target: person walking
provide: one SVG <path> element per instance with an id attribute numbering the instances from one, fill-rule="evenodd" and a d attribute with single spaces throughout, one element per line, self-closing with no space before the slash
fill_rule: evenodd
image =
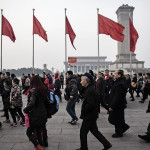
<path id="1" fill-rule="evenodd" d="M 2 94 L 4 107 L 4 111 L 6 119 L 6 120 L 2 122 L 6 123 L 10 123 L 9 115 L 10 101 L 10 92 L 9 83 L 7 79 L 5 82 L 4 80 L 3 86 L 4 84 L 4 88 Z"/>
<path id="2" fill-rule="evenodd" d="M 139 100 L 140 103 L 144 103 L 145 101 L 148 97 L 149 94 L 150 96 L 150 73 L 148 73 L 146 74 L 146 78 L 145 85 L 143 91 L 143 98 L 140 102 Z M 150 113 L 150 106 L 148 110 Z"/>
<path id="3" fill-rule="evenodd" d="M 105 102 L 104 98 L 105 96 L 105 92 L 106 84 L 104 78 L 104 74 L 100 72 L 98 74 L 98 79 L 96 83 L 96 92 L 98 96 L 99 101 L 102 106 L 103 107 L 107 110 L 108 110 L 108 106 Z"/>
<path id="4" fill-rule="evenodd" d="M 135 101 L 134 94 L 135 89 L 136 91 L 137 83 L 137 75 L 135 74 L 133 74 L 133 78 L 131 84 L 129 91 L 130 94 L 132 99 L 131 100 L 131 101 Z"/>
<path id="5" fill-rule="evenodd" d="M 61 93 L 60 89 L 61 87 L 61 83 L 59 77 L 58 79 L 59 74 L 57 73 L 55 73 L 55 80 L 54 89 L 55 87 L 54 94 L 56 94 L 58 96 L 60 101 L 62 102 Z"/>
<path id="6" fill-rule="evenodd" d="M 137 87 L 137 89 L 136 93 L 137 91 L 137 96 L 135 97 L 140 97 L 139 93 L 143 92 L 142 91 L 141 88 L 142 90 L 143 80 L 142 73 L 139 73 L 138 76 Z"/>
<path id="7" fill-rule="evenodd" d="M 60 78 L 61 86 L 62 90 L 63 89 L 64 83 L 64 76 L 62 72 L 59 78 Z"/>
<path id="8" fill-rule="evenodd" d="M 29 90 L 30 84 L 30 78 L 29 77 L 31 76 L 27 75 L 29 76 L 25 76 L 25 84 L 24 82 L 25 90 L 22 92 L 25 93 Z"/>
<path id="9" fill-rule="evenodd" d="M 89 131 L 103 144 L 104 148 L 103 150 L 107 150 L 112 147 L 111 143 L 102 135 L 100 131 L 98 131 L 97 122 L 96 123 L 98 116 L 98 108 L 99 108 L 98 104 L 99 104 L 95 88 L 94 87 L 92 84 L 93 82 L 93 78 L 89 73 L 85 73 L 81 78 L 81 83 L 85 88 L 85 93 L 83 103 L 81 109 L 81 114 L 80 118 L 84 120 L 83 121 L 80 130 L 80 139 L 81 147 L 78 149 L 75 150 L 88 150 L 87 141 L 87 135 Z"/>
<path id="10" fill-rule="evenodd" d="M 13 121 L 13 123 L 11 123 L 11 126 L 15 127 L 17 126 L 16 115 L 16 111 L 22 119 L 20 122 L 20 125 L 24 125 L 25 123 L 25 118 L 23 113 L 22 112 L 23 103 L 22 98 L 21 89 L 19 85 L 19 80 L 16 78 L 15 77 L 12 81 L 12 87 L 10 95 L 10 111 Z"/>
<path id="11" fill-rule="evenodd" d="M 66 76 L 67 80 L 67 84 L 65 90 L 65 98 L 68 102 L 66 108 L 66 110 L 71 117 L 72 119 L 73 120 L 67 123 L 70 123 L 72 125 L 76 125 L 76 124 L 78 120 L 77 115 L 76 117 L 75 106 L 78 96 L 77 83 L 77 82 L 75 78 L 75 76 L 73 76 L 73 72 L 71 71 L 67 71 Z"/>
<path id="12" fill-rule="evenodd" d="M 150 142 L 150 124 L 149 122 L 147 129 L 147 131 L 145 135 L 139 135 L 137 136 L 146 142 Z"/>
<path id="13" fill-rule="evenodd" d="M 48 91 L 44 84 L 42 82 L 39 76 L 37 75 L 35 75 L 35 76 L 31 78 L 31 84 L 30 88 L 29 101 L 27 105 L 24 109 L 24 113 L 28 114 L 29 118 L 30 127 L 28 127 L 26 133 L 29 139 L 34 145 L 36 149 L 37 150 L 44 150 L 43 145 L 44 147 L 44 145 L 43 141 L 47 140 L 46 137 L 42 139 L 41 130 L 45 127 L 44 133 L 47 132 L 46 129 L 47 116 L 46 111 L 45 105 L 46 105 L 48 95 Z M 35 131 L 37 135 L 37 139 L 35 138 L 33 134 Z"/>
<path id="14" fill-rule="evenodd" d="M 115 126 L 115 134 L 112 135 L 113 139 L 114 138 L 122 137 L 125 132 L 129 129 L 129 125 L 126 124 L 125 121 L 124 111 L 126 107 L 126 85 L 123 78 L 123 72 L 121 71 L 115 71 L 114 76 L 114 81 L 113 85 L 111 89 L 109 101 L 110 102 L 109 107 L 109 115 L 108 119 L 111 124 Z"/>
<path id="15" fill-rule="evenodd" d="M 47 74 L 45 75 L 45 79 L 44 83 L 48 89 L 50 88 L 49 79 Z"/>

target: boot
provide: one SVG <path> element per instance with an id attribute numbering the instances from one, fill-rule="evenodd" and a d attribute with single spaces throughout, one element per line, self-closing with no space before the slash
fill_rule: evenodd
<path id="1" fill-rule="evenodd" d="M 150 112 L 150 102 L 149 100 L 148 108 L 146 112 L 146 113 Z"/>
<path id="2" fill-rule="evenodd" d="M 39 143 L 36 148 L 36 150 L 44 150 L 44 149 Z"/>
<path id="3" fill-rule="evenodd" d="M 150 142 L 150 137 L 147 135 L 139 135 L 137 136 L 147 142 Z"/>
<path id="4" fill-rule="evenodd" d="M 148 125 L 146 134 L 150 136 L 150 122 Z"/>

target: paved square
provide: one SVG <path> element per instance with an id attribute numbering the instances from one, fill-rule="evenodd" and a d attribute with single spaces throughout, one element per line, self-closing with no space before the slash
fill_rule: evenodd
<path id="1" fill-rule="evenodd" d="M 136 98 L 135 102 L 131 102 L 128 94 L 127 98 L 128 102 L 128 107 L 126 110 L 126 120 L 127 124 L 129 124 L 131 128 L 124 134 L 124 137 L 118 139 L 114 139 L 110 136 L 114 133 L 114 127 L 108 123 L 108 116 L 106 111 L 101 107 L 101 113 L 99 118 L 97 122 L 99 129 L 103 134 L 113 145 L 112 150 L 150 150 L 150 144 L 145 142 L 141 140 L 136 136 L 139 134 L 143 134 L 146 132 L 147 126 L 150 120 L 150 114 L 146 114 L 147 104 L 148 106 L 148 99 L 144 104 L 140 104 L 139 101 L 142 98 Z M 54 115 L 52 119 L 49 119 L 47 123 L 48 135 L 49 147 L 44 150 L 74 150 L 80 147 L 80 140 L 79 136 L 80 128 L 82 120 L 79 120 L 77 125 L 73 126 L 68 124 L 71 119 L 65 109 L 66 107 L 66 101 L 64 100 L 60 105 L 60 109 L 58 113 Z M 32 143 L 28 139 L 26 135 L 26 128 L 19 125 L 16 127 L 10 127 L 9 124 L 3 123 L 3 127 L 0 130 L 0 150 L 33 150 L 35 149 Z M 103 147 L 91 133 L 89 133 L 88 138 L 88 142 L 89 150 L 101 150 Z M 81 108 L 81 102 L 76 104 L 77 117 L 79 117 Z M 23 96 L 24 106 L 26 105 L 26 96 Z M 2 109 L 2 102 L 0 98 L 0 109 Z M 0 121 L 3 122 L 5 118 L 0 117 Z M 0 116 L 4 113 L 0 112 Z M 11 117 L 10 118 L 12 121 Z"/>

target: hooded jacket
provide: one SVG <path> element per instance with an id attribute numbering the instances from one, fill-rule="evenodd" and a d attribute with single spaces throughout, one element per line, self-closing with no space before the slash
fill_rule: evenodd
<path id="1" fill-rule="evenodd" d="M 73 96 L 74 99 L 77 99 L 78 97 L 77 81 L 75 76 L 73 74 L 71 77 L 67 79 L 67 84 L 65 89 L 66 97 L 65 95 L 66 98 L 64 99 L 70 99 L 70 96 Z"/>

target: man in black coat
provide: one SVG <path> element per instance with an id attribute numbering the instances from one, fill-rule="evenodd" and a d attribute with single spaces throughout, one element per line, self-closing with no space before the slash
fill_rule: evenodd
<path id="1" fill-rule="evenodd" d="M 80 134 L 81 148 L 77 149 L 78 150 L 88 150 L 87 143 L 87 135 L 89 131 L 103 144 L 104 148 L 103 150 L 106 150 L 112 147 L 112 146 L 108 140 L 98 131 L 97 123 L 96 123 L 98 116 L 98 100 L 95 88 L 94 87 L 91 83 L 93 82 L 93 78 L 89 73 L 85 73 L 85 74 L 86 75 L 82 76 L 81 81 L 82 86 L 86 87 L 85 88 L 85 92 L 84 99 L 81 110 L 81 114 L 80 118 L 83 119 L 82 125 L 80 130 Z"/>
<path id="2" fill-rule="evenodd" d="M 98 74 L 98 79 L 96 83 L 96 92 L 98 96 L 98 99 L 100 103 L 102 106 L 103 107 L 107 110 L 108 110 L 108 105 L 106 105 L 105 101 L 104 103 L 105 92 L 106 84 L 104 78 L 104 74 L 100 72 Z M 100 110 L 99 111 L 100 113 Z"/>
<path id="3" fill-rule="evenodd" d="M 5 75 L 5 81 L 6 79 L 9 83 L 9 87 L 11 90 L 12 84 L 12 79 L 10 77 L 10 72 L 6 72 Z"/>
<path id="4" fill-rule="evenodd" d="M 121 71 L 115 71 L 114 75 L 114 79 L 115 79 L 114 83 L 111 89 L 109 103 L 110 101 L 109 110 L 109 119 L 108 117 L 109 122 L 115 126 L 115 131 L 116 133 L 111 136 L 115 138 L 119 137 L 122 137 L 124 132 L 129 129 L 129 127 L 125 122 L 124 114 L 124 110 L 126 107 L 126 87 L 125 83 L 123 79 L 123 72 Z"/>
<path id="5" fill-rule="evenodd" d="M 70 116 L 71 116 L 72 120 L 71 122 L 67 122 L 70 123 L 72 125 L 76 125 L 76 124 L 78 120 L 77 116 L 76 115 L 75 109 L 75 105 L 77 101 L 78 97 L 78 93 L 77 84 L 76 77 L 74 76 L 72 71 L 67 71 L 66 75 L 67 79 L 64 97 L 66 98 L 64 99 L 68 101 L 66 108 L 66 110 Z"/>

